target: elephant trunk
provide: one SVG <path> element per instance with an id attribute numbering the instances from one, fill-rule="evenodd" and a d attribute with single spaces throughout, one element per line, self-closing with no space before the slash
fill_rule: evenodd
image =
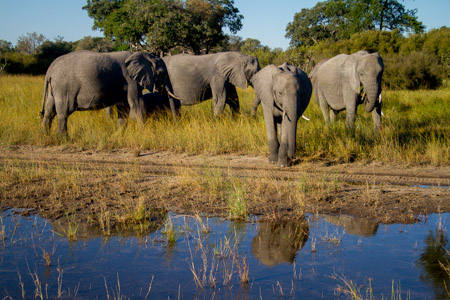
<path id="1" fill-rule="evenodd" d="M 289 159 L 293 159 L 295 154 L 296 146 L 296 138 L 297 126 L 296 117 L 293 121 L 292 119 L 290 123 L 289 121 L 287 132 L 288 130 L 288 157 Z"/>
<path id="2" fill-rule="evenodd" d="M 366 94 L 366 98 L 364 101 L 364 107 L 367 113 L 368 112 L 372 112 L 377 102 L 381 93 L 381 87 L 376 85 L 370 85 L 366 87 L 364 87 L 364 91 Z"/>
<path id="3" fill-rule="evenodd" d="M 294 158 L 296 147 L 296 143 L 297 123 L 299 116 L 299 109 L 297 103 L 292 103 L 290 106 L 284 105 L 285 113 L 283 114 L 282 127 L 282 131 L 281 144 L 286 145 L 287 155 L 288 164 Z"/>

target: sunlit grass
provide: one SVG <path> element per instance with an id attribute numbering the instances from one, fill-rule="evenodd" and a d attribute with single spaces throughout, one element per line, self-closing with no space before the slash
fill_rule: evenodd
<path id="1" fill-rule="evenodd" d="M 228 107 L 221 118 L 212 118 L 212 101 L 206 101 L 199 105 L 182 107 L 180 119 L 175 123 L 169 115 L 156 116 L 150 119 L 142 126 L 131 121 L 124 127 L 118 128 L 115 120 L 109 118 L 101 111 L 76 112 L 69 117 L 68 127 L 69 139 L 58 141 L 55 121 L 50 135 L 45 135 L 40 128 L 40 115 L 44 76 L 1 76 L 0 84 L 0 144 L 4 146 L 19 145 L 36 145 L 40 146 L 59 145 L 81 149 L 106 149 L 129 148 L 137 154 L 146 150 L 162 150 L 195 154 L 212 154 L 233 153 L 257 155 L 268 155 L 267 139 L 262 111 L 260 106 L 256 117 L 250 116 L 250 109 L 254 95 L 252 88 L 238 90 L 241 108 L 241 116 L 233 118 Z M 449 139 L 450 133 L 450 89 L 429 91 L 385 91 L 383 98 L 383 129 L 381 134 L 376 134 L 373 129 L 371 114 L 365 112 L 363 107 L 359 107 L 354 133 L 350 133 L 345 130 L 345 111 L 338 114 L 337 123 L 329 127 L 325 126 L 320 109 L 312 100 L 304 114 L 312 121 L 300 120 L 298 125 L 297 146 L 296 156 L 303 160 L 332 160 L 338 162 L 367 161 L 374 160 L 386 162 L 426 163 L 436 165 L 447 165 L 450 161 Z"/>

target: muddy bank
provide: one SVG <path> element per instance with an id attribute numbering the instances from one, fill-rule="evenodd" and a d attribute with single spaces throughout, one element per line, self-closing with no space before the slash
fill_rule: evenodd
<path id="1" fill-rule="evenodd" d="M 254 215 L 269 219 L 288 218 L 301 218 L 305 213 L 348 214 L 384 223 L 402 222 L 407 223 L 416 221 L 418 216 L 430 213 L 450 212 L 450 167 L 440 167 L 413 165 L 390 165 L 373 162 L 369 163 L 334 164 L 327 162 L 300 162 L 289 168 L 281 169 L 269 163 L 267 157 L 231 154 L 214 156 L 178 154 L 152 151 L 137 153 L 128 150 L 102 151 L 86 151 L 60 147 L 46 147 L 19 146 L 9 148 L 1 147 L 0 156 L 1 178 L 1 209 L 23 208 L 53 220 L 71 215 L 93 222 L 103 222 L 103 226 L 113 226 L 126 221 L 135 222 L 138 211 L 159 210 L 172 211 L 179 214 L 203 214 L 234 217 L 241 217 L 233 211 L 241 198 L 246 199 L 241 214 Z"/>

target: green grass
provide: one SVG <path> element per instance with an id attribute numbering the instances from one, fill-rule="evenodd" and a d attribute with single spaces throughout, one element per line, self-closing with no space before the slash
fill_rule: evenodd
<path id="1" fill-rule="evenodd" d="M 125 127 L 118 129 L 115 120 L 110 119 L 101 111 L 77 112 L 71 115 L 68 122 L 69 140 L 57 140 L 55 121 L 50 135 L 45 135 L 40 128 L 40 115 L 44 76 L 1 76 L 0 84 L 0 146 L 23 145 L 36 145 L 40 146 L 59 145 L 81 149 L 103 149 L 128 148 L 136 152 L 148 150 L 163 150 L 196 154 L 212 154 L 233 153 L 263 155 L 269 155 L 264 121 L 261 106 L 256 117 L 250 116 L 250 108 L 254 95 L 252 88 L 238 91 L 242 115 L 233 119 L 228 107 L 223 117 L 212 118 L 212 101 L 206 101 L 199 105 L 182 107 L 181 118 L 175 123 L 170 116 L 158 116 L 148 120 L 143 126 L 131 122 Z M 355 132 L 351 134 L 345 130 L 345 112 L 339 113 L 336 124 L 326 127 L 320 110 L 312 98 L 305 114 L 311 121 L 300 120 L 298 125 L 297 146 L 296 156 L 304 160 L 313 161 L 326 159 L 338 162 L 369 161 L 416 163 L 439 165 L 448 165 L 450 161 L 449 141 L 450 137 L 450 89 L 427 91 L 385 91 L 383 97 L 383 132 L 377 135 L 373 130 L 371 114 L 364 112 L 364 108 L 359 106 Z"/>

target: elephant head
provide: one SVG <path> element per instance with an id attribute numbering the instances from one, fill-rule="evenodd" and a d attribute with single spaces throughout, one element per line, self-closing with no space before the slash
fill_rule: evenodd
<path id="1" fill-rule="evenodd" d="M 367 98 L 364 101 L 364 107 L 367 112 L 372 112 L 380 98 L 381 92 L 381 83 L 383 71 L 383 61 L 380 55 L 377 53 L 370 54 L 365 51 L 360 51 L 348 56 L 343 63 L 342 67 L 348 81 L 353 91 L 360 95 L 363 91 Z"/>
<path id="2" fill-rule="evenodd" d="M 260 70 L 259 62 L 255 57 L 242 54 L 238 52 L 224 52 L 217 56 L 216 65 L 219 73 L 225 80 L 242 89 L 247 89 L 247 83 L 251 80 L 252 76 Z"/>
<path id="3" fill-rule="evenodd" d="M 138 52 L 131 55 L 125 62 L 125 66 L 131 78 L 137 82 L 141 87 L 150 91 L 151 92 L 155 91 L 157 88 L 164 87 L 168 94 L 169 95 L 170 107 L 174 116 L 176 115 L 176 107 L 174 99 L 179 99 L 173 93 L 173 89 L 169 78 L 166 66 L 163 60 L 150 54 L 141 52 Z"/>

